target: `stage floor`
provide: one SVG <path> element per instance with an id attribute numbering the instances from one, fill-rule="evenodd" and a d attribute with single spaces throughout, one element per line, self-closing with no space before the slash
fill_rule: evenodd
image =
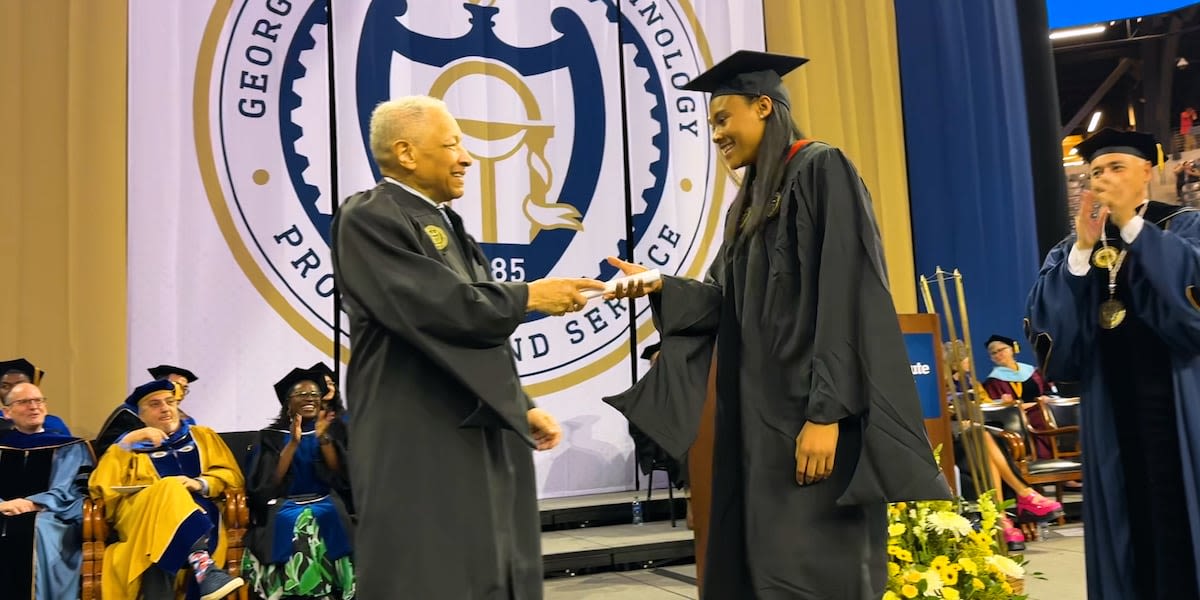
<path id="1" fill-rule="evenodd" d="M 545 600 L 661 600 L 698 599 L 698 594 L 694 585 L 695 565 L 681 565 L 668 567 L 550 579 L 545 582 Z M 1031 600 L 1082 600 L 1086 598 L 1084 568 L 1082 525 L 1070 524 L 1061 528 L 1052 527 L 1046 540 L 1029 543 L 1024 554 L 1029 561 L 1028 570 L 1041 572 L 1046 579 L 1041 580 L 1030 577 L 1026 579 L 1026 590 Z M 648 528 L 662 524 L 652 523 L 639 528 L 647 535 L 659 535 L 658 530 Z M 676 533 L 667 531 L 661 535 L 672 535 Z"/>
<path id="2" fill-rule="evenodd" d="M 618 548 L 642 544 L 652 544 L 668 542 L 690 541 L 694 539 L 694 533 L 686 528 L 682 518 L 673 529 L 668 521 L 649 522 L 642 525 L 615 525 L 602 527 L 582 528 L 558 531 L 542 532 L 542 550 L 544 555 L 550 555 L 594 550 Z"/>

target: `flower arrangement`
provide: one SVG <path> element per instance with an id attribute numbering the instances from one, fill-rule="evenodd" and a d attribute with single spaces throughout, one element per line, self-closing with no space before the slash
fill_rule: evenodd
<path id="1" fill-rule="evenodd" d="M 978 502 L 980 518 L 978 529 L 963 515 L 960 503 L 951 501 L 900 502 L 888 505 L 888 581 L 883 600 L 894 600 L 920 598 L 938 598 L 946 600 L 978 600 L 1025 599 L 1021 589 L 1014 589 L 1014 582 L 1020 583 L 1024 576 L 1021 556 L 1007 557 L 1001 551 L 996 533 L 1000 516 L 991 491 L 980 495 Z"/>

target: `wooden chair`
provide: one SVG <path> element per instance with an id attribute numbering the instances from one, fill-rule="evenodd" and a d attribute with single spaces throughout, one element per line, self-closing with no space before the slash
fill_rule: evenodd
<path id="1" fill-rule="evenodd" d="M 1047 423 L 1055 429 L 1062 430 L 1072 427 L 1078 428 L 1080 424 L 1080 398 L 1039 398 L 1038 403 Z M 1075 460 L 1081 460 L 1081 440 L 1078 432 L 1063 434 L 1055 437 L 1055 442 L 1052 446 L 1053 458 L 1063 458 Z"/>
<path id="2" fill-rule="evenodd" d="M 1052 448 L 1057 448 L 1057 436 L 1072 435 L 1078 436 L 1079 426 L 1054 427 L 1042 431 L 1029 426 L 1024 410 L 1018 402 L 1004 403 L 986 403 L 981 407 L 985 424 L 1002 448 L 1006 449 L 1021 478 L 1031 485 L 1055 483 L 1055 495 L 1060 504 L 1063 498 L 1063 482 L 1082 480 L 1082 465 L 1079 461 L 1066 458 L 1055 458 L 1041 459 L 1037 457 L 1035 439 L 1044 437 L 1050 439 Z M 1065 518 L 1060 517 L 1059 524 L 1065 524 Z"/>
<path id="3" fill-rule="evenodd" d="M 82 594 L 81 600 L 102 600 L 101 587 L 104 547 L 110 540 L 110 530 L 106 521 L 103 501 L 91 498 L 84 499 L 83 533 Z M 226 490 L 221 508 L 226 530 L 228 551 L 225 568 L 229 574 L 237 576 L 241 574 L 240 567 L 244 551 L 244 538 L 250 519 L 244 490 L 239 489 Z M 247 585 L 226 598 L 237 600 L 248 600 L 250 595 Z"/>

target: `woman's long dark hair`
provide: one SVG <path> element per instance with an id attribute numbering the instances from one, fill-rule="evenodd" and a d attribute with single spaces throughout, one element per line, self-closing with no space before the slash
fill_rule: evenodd
<path id="1" fill-rule="evenodd" d="M 772 100 L 773 110 L 766 120 L 764 133 L 758 149 L 756 161 L 746 171 L 744 179 L 726 218 L 725 241 L 732 246 L 749 239 L 768 219 L 773 197 L 781 185 L 786 171 L 786 153 L 792 144 L 803 137 L 801 132 L 792 119 L 789 107 L 782 103 Z M 748 103 L 756 101 L 759 96 L 741 96 Z"/>

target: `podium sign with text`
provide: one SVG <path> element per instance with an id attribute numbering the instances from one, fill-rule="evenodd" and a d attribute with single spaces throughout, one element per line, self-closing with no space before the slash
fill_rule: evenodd
<path id="1" fill-rule="evenodd" d="M 927 433 L 933 447 L 942 446 L 940 457 L 942 469 L 955 492 L 953 437 L 950 425 L 950 416 L 947 407 L 947 391 L 945 387 L 944 367 L 942 358 L 940 324 L 936 314 L 898 314 L 912 373 L 919 395 Z"/>

